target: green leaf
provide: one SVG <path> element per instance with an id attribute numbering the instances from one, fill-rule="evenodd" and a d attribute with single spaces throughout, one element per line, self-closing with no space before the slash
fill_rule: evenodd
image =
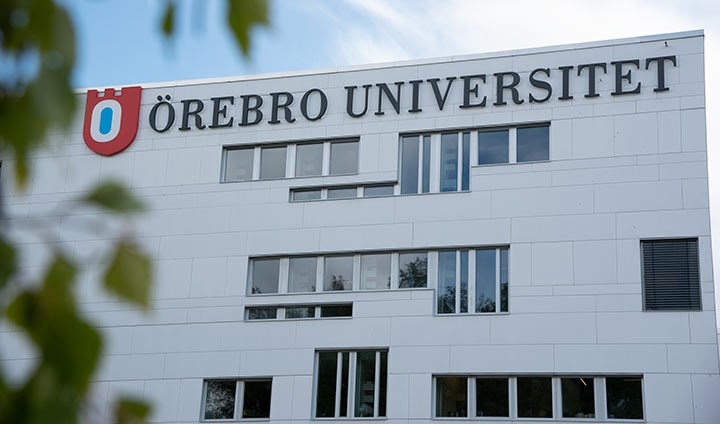
<path id="1" fill-rule="evenodd" d="M 168 1 L 166 4 L 165 10 L 163 14 L 162 27 L 163 34 L 167 37 L 173 36 L 174 28 L 176 5 L 174 1 Z"/>
<path id="2" fill-rule="evenodd" d="M 93 204 L 114 213 L 125 213 L 141 211 L 143 209 L 143 205 L 122 183 L 115 181 L 105 181 L 93 188 L 89 194 L 85 196 L 82 200 L 88 203 Z"/>
<path id="3" fill-rule="evenodd" d="M 107 270 L 104 277 L 104 284 L 106 289 L 121 298 L 144 308 L 148 309 L 150 305 L 150 295 L 152 267 L 150 259 L 137 248 L 137 246 L 127 241 L 123 241 L 118 244 L 111 264 Z"/>
<path id="4" fill-rule="evenodd" d="M 16 255 L 14 247 L 10 244 L 2 237 L 0 235 L 0 291 L 5 286 L 16 270 Z"/>
<path id="5" fill-rule="evenodd" d="M 144 423 L 150 412 L 150 406 L 144 402 L 140 400 L 128 398 L 121 398 L 117 400 L 115 411 L 115 422 L 119 424 L 129 424 Z"/>
<path id="6" fill-rule="evenodd" d="M 228 7 L 227 18 L 228 24 L 235 38 L 239 45 L 244 56 L 249 56 L 250 50 L 250 34 L 254 26 L 269 26 L 268 7 L 267 0 L 228 0 Z"/>

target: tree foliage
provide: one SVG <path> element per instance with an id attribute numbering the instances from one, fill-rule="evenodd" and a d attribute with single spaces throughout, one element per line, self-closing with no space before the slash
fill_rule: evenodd
<path id="1" fill-rule="evenodd" d="M 84 316 L 75 295 L 76 278 L 81 267 L 59 248 L 54 251 L 48 267 L 41 280 L 27 285 L 26 277 L 17 272 L 21 248 L 15 245 L 8 235 L 8 227 L 14 220 L 0 221 L 0 320 L 5 319 L 27 337 L 37 354 L 37 359 L 28 376 L 22 381 L 9 382 L 0 366 L 0 424 L 43 423 L 76 423 L 93 374 L 102 352 L 102 336 Z M 30 160 L 34 152 L 44 147 L 49 129 L 67 129 L 78 104 L 70 79 L 76 60 L 75 30 L 69 12 L 56 0 L 3 0 L 0 4 L 0 79 L 0 153 L 4 160 L 12 159 L 17 189 L 24 190 L 30 175 Z M 122 233 L 112 250 L 103 279 L 104 288 L 117 297 L 143 309 L 150 308 L 151 260 L 131 237 Z M 268 0 L 227 0 L 227 23 L 243 55 L 249 56 L 251 33 L 255 26 L 268 24 Z M 76 200 L 80 204 L 97 207 L 106 213 L 122 217 L 142 211 L 143 205 L 130 191 L 119 183 L 110 181 L 101 183 Z M 118 423 L 142 423 L 150 411 L 148 404 L 132 399 L 120 399 L 116 404 L 114 421 Z M 160 28 L 165 36 L 172 37 L 176 27 L 176 1 L 166 0 Z"/>

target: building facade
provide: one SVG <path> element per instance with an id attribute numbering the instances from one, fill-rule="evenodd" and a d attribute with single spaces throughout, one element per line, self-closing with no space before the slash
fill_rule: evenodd
<path id="1" fill-rule="evenodd" d="M 55 241 L 89 266 L 78 292 L 85 309 L 106 334 L 106 350 L 91 395 L 90 422 L 106 422 L 117 394 L 134 394 L 153 402 L 152 422 L 269 421 L 273 423 L 348 422 L 428 423 L 434 421 L 720 423 L 720 382 L 711 254 L 705 123 L 703 32 L 686 33 L 307 73 L 163 84 L 77 94 L 82 106 L 70 131 L 51 135 L 51 147 L 33 157 L 33 177 L 26 194 L 13 192 L 10 161 L 3 161 L 4 199 L 11 221 L 37 215 L 56 224 Z M 144 248 L 155 258 L 156 274 L 152 313 L 144 314 L 105 295 L 95 283 L 109 237 L 82 228 L 88 218 L 134 230 Z M 148 212 L 138 218 L 120 223 L 97 211 L 61 207 L 103 178 L 121 179 L 148 204 Z M 3 368 L 12 375 L 21 375 L 33 363 L 33 354 L 11 328 L 0 332 Z M 38 273 L 47 258 L 48 244 L 16 230 L 24 273 Z"/>

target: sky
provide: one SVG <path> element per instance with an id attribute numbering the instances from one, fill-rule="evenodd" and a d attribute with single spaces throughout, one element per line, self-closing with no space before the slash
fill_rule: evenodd
<path id="1" fill-rule="evenodd" d="M 253 30 L 250 58 L 243 58 L 224 22 L 224 0 L 179 0 L 177 34 L 172 40 L 164 39 L 159 29 L 164 0 L 59 0 L 68 6 L 77 28 L 78 61 L 73 83 L 77 88 L 108 87 L 131 84 L 330 68 L 373 63 L 491 52 L 701 29 L 705 31 L 706 94 L 711 216 L 713 230 L 714 270 L 720 275 L 720 121 L 712 118 L 720 113 L 720 81 L 713 77 L 720 68 L 720 0 L 505 0 L 501 1 L 467 0 L 271 0 L 271 26 Z M 716 290 L 716 304 L 720 304 L 720 290 Z"/>

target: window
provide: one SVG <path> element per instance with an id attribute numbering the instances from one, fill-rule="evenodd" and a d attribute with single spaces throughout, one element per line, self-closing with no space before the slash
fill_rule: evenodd
<path id="1" fill-rule="evenodd" d="M 508 312 L 508 248 L 490 248 L 488 249 L 453 250 L 439 252 L 438 259 L 437 310 L 439 314 L 468 313 L 468 312 L 485 313 Z M 474 275 L 470 275 L 470 269 L 474 270 Z"/>
<path id="2" fill-rule="evenodd" d="M 278 289 L 280 273 L 280 259 L 255 259 L 251 261 L 252 285 L 251 294 L 259 294 L 278 293 Z"/>
<path id="3" fill-rule="evenodd" d="M 284 178 L 286 174 L 286 146 L 279 146 L 277 147 L 265 147 L 261 149 L 260 174 L 260 179 L 267 179 Z"/>
<path id="4" fill-rule="evenodd" d="M 563 419 L 643 420 L 642 377 L 624 376 L 511 376 L 482 375 L 478 376 L 452 375 L 434 376 L 434 417 L 494 418 L 559 420 Z M 606 396 L 597 396 L 604 391 Z"/>
<path id="5" fill-rule="evenodd" d="M 562 416 L 565 418 L 595 418 L 595 402 L 594 379 L 586 377 L 577 377 L 573 378 L 561 378 L 562 404 Z"/>
<path id="6" fill-rule="evenodd" d="M 361 290 L 373 290 L 390 289 L 391 285 L 390 268 L 391 270 L 391 259 L 390 254 L 370 254 L 361 256 L 361 282 L 360 286 Z"/>
<path id="7" fill-rule="evenodd" d="M 228 147 L 224 149 L 223 182 L 233 182 L 284 178 L 289 177 L 309 177 L 335 175 L 356 174 L 358 170 L 358 161 L 359 141 L 357 140 L 322 141 L 282 144 L 244 146 L 240 147 Z M 303 197 L 296 200 L 311 200 Z"/>
<path id="8" fill-rule="evenodd" d="M 352 304 L 345 304 L 343 305 L 332 305 L 322 306 L 320 309 L 320 318 L 341 317 L 352 317 Z"/>
<path id="9" fill-rule="evenodd" d="M 247 320 L 272 320 L 277 319 L 277 315 L 278 307 L 250 307 L 246 309 L 247 311 Z"/>
<path id="10" fill-rule="evenodd" d="M 698 239 L 647 240 L 641 241 L 641 246 L 643 266 L 642 270 L 644 310 L 702 310 L 701 299 L 698 253 Z"/>
<path id="11" fill-rule="evenodd" d="M 330 144 L 330 162 L 329 171 L 330 175 L 353 174 L 358 172 L 358 141 L 352 142 L 335 142 Z"/>
<path id="12" fill-rule="evenodd" d="M 478 165 L 517 163 L 549 160 L 549 128 L 547 124 L 514 128 L 482 130 L 478 131 Z"/>
<path id="13" fill-rule="evenodd" d="M 306 176 L 317 176 L 322 175 L 323 149 L 323 143 L 313 143 L 311 144 L 298 144 L 296 148 L 296 155 L 295 176 L 299 177 Z"/>
<path id="14" fill-rule="evenodd" d="M 435 192 L 452 192 L 469 190 L 470 168 L 470 133 L 466 132 L 462 133 L 455 132 L 431 135 L 403 136 L 400 141 L 400 194 L 407 194 Z M 433 153 L 434 149 L 438 151 L 437 155 Z"/>
<path id="15" fill-rule="evenodd" d="M 352 290 L 353 269 L 354 261 L 353 256 L 331 256 L 325 258 L 324 283 L 324 291 L 343 291 Z"/>
<path id="16" fill-rule="evenodd" d="M 611 419 L 643 419 L 642 377 L 607 377 L 606 382 L 607 416 Z"/>
<path id="17" fill-rule="evenodd" d="M 357 191 L 358 191 L 356 187 L 343 187 L 341 188 L 336 188 L 328 189 L 327 194 L 327 199 L 334 199 L 353 198 L 357 197 Z"/>
<path id="18" fill-rule="evenodd" d="M 315 417 L 322 418 L 382 417 L 386 416 L 387 372 L 387 351 L 320 351 L 316 353 L 315 392 Z"/>
<path id="19" fill-rule="evenodd" d="M 374 184 L 366 186 L 330 186 L 311 188 L 304 187 L 302 188 L 294 188 L 290 190 L 290 198 L 292 202 L 300 202 L 316 200 L 344 199 L 348 198 L 367 197 L 372 197 L 393 196 L 395 184 L 384 184 L 378 185 Z"/>
<path id="20" fill-rule="evenodd" d="M 315 281 L 316 283 L 317 257 L 299 257 L 297 258 L 290 258 L 289 265 L 289 271 L 288 292 L 312 292 L 316 291 Z"/>
<path id="21" fill-rule="evenodd" d="M 228 420 L 244 418 L 269 418 L 272 384 L 272 379 L 254 379 L 250 380 L 208 380 L 204 381 L 202 416 L 204 420 Z"/>
<path id="22" fill-rule="evenodd" d="M 286 319 L 296 319 L 315 318 L 315 307 L 311 306 L 298 306 L 294 307 L 286 307 Z"/>
<path id="23" fill-rule="evenodd" d="M 377 185 L 373 186 L 368 186 L 364 187 L 363 197 L 369 197 L 392 196 L 394 193 L 394 185 Z"/>
<path id="24" fill-rule="evenodd" d="M 286 320 L 305 319 L 328 318 L 335 318 L 352 317 L 353 308 L 352 303 L 342 303 L 340 304 L 313 304 L 291 305 L 269 306 L 252 306 L 245 309 L 247 321 L 270 320 Z"/>
<path id="25" fill-rule="evenodd" d="M 254 148 L 244 148 L 242 149 L 238 149 L 226 150 L 225 165 L 225 181 L 248 181 L 253 179 L 253 172 Z"/>
<path id="26" fill-rule="evenodd" d="M 399 256 L 399 288 L 410 288 L 427 287 L 427 252 L 414 252 L 412 253 L 401 253 Z"/>
<path id="27" fill-rule="evenodd" d="M 295 202 L 317 200 L 321 199 L 321 189 L 311 189 L 307 190 L 303 190 L 295 190 L 291 191 L 291 200 Z"/>

